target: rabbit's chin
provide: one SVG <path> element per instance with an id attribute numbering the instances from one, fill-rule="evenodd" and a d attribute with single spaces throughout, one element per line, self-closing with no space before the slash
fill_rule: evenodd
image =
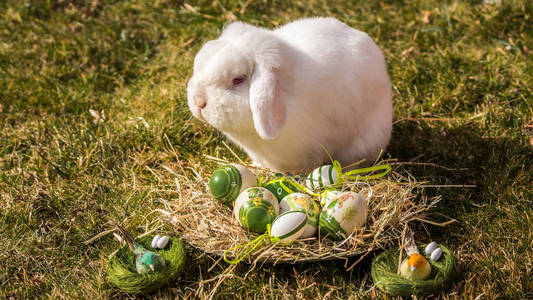
<path id="1" fill-rule="evenodd" d="M 216 111 L 206 110 L 202 112 L 205 122 L 214 127 L 226 135 L 230 134 L 234 134 L 240 136 L 248 136 L 254 133 L 251 129 L 253 126 L 253 121 L 251 115 L 240 111 L 228 110 L 220 109 Z"/>

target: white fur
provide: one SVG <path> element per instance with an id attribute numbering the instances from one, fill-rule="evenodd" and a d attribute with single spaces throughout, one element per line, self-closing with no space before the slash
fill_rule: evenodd
<path id="1" fill-rule="evenodd" d="M 219 39 L 207 42 L 197 54 L 194 64 L 194 73 L 188 84 L 188 103 L 192 113 L 223 132 L 234 142 L 245 150 L 256 164 L 279 171 L 301 172 L 310 170 L 329 161 L 321 145 L 344 166 L 365 158 L 371 162 L 388 145 L 392 127 L 392 110 L 391 87 L 383 54 L 375 43 L 363 32 L 353 29 L 333 18 L 314 18 L 295 21 L 275 30 L 269 30 L 238 22 L 226 26 Z M 242 84 L 232 86 L 232 78 L 245 74 L 246 78 Z M 206 106 L 202 109 L 196 104 L 197 98 L 206 101 Z"/>

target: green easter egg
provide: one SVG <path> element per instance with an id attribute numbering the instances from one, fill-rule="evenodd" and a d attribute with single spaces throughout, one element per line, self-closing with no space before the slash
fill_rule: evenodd
<path id="1" fill-rule="evenodd" d="M 282 199 L 280 203 L 280 212 L 282 213 L 293 210 L 297 210 L 305 212 L 307 216 L 307 225 L 302 237 L 307 238 L 315 235 L 317 228 L 318 219 L 320 211 L 319 207 L 313 200 L 309 195 L 301 193 L 291 193 Z"/>
<path id="2" fill-rule="evenodd" d="M 338 176 L 337 172 L 334 167 L 335 166 L 329 165 L 325 165 L 316 169 L 306 177 L 306 187 L 312 190 L 327 188 L 332 186 L 336 184 L 338 180 Z"/>
<path id="3" fill-rule="evenodd" d="M 338 220 L 334 217 L 328 209 L 323 209 L 320 214 L 319 219 L 319 233 L 321 237 L 327 237 L 333 240 L 339 240 L 345 237 L 346 231 L 342 227 Z M 333 201 L 328 207 L 336 205 L 336 201 Z"/>
<path id="4" fill-rule="evenodd" d="M 257 185 L 257 177 L 247 168 L 237 164 L 231 164 L 229 165 L 225 165 L 215 170 L 212 175 L 209 184 L 210 190 L 215 199 L 223 199 L 227 202 L 231 202 L 235 200 L 242 190 Z"/>
<path id="5" fill-rule="evenodd" d="M 267 230 L 267 225 L 272 223 L 276 216 L 275 207 L 271 203 L 260 198 L 255 198 L 247 202 L 242 205 L 239 210 L 239 223 L 243 226 L 247 228 L 251 231 L 258 233 L 263 233 Z"/>
<path id="6" fill-rule="evenodd" d="M 285 196 L 286 196 L 292 193 L 294 193 L 298 191 L 298 189 L 286 179 L 281 178 L 279 179 L 275 179 L 268 182 L 264 185 L 264 187 L 273 193 L 276 197 L 279 203 Z"/>
<path id="7" fill-rule="evenodd" d="M 210 190 L 213 195 L 215 199 L 225 199 L 229 201 L 236 199 L 239 194 L 241 188 L 242 180 L 241 175 L 237 168 L 231 165 L 226 165 L 222 167 L 215 170 L 212 175 L 209 184 Z"/>

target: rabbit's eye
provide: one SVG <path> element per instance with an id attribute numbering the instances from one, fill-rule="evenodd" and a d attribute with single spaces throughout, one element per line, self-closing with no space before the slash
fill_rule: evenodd
<path id="1" fill-rule="evenodd" d="M 236 86 L 244 82 L 246 78 L 245 75 L 241 75 L 232 79 L 232 85 L 235 86 Z"/>

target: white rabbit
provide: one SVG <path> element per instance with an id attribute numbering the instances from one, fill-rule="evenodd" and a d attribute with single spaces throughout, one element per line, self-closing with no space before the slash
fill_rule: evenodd
<path id="1" fill-rule="evenodd" d="M 245 150 L 255 164 L 283 172 L 300 172 L 307 171 L 330 161 L 322 146 L 344 166 L 362 159 L 372 161 L 389 142 L 392 126 L 392 104 L 391 87 L 383 54 L 368 35 L 350 27 L 333 18 L 313 18 L 295 21 L 275 30 L 269 30 L 238 22 L 227 25 L 218 39 L 207 42 L 195 57 L 193 74 L 188 84 L 188 104 L 193 115 L 220 130 L 234 142 Z"/>

